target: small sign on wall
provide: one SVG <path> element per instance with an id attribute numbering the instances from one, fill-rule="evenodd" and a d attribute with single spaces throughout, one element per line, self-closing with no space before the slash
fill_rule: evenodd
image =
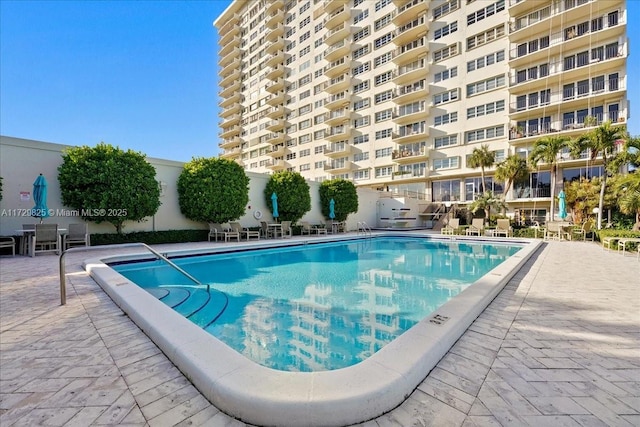
<path id="1" fill-rule="evenodd" d="M 30 201 L 31 199 L 30 192 L 20 192 L 20 200 L 23 201 Z"/>

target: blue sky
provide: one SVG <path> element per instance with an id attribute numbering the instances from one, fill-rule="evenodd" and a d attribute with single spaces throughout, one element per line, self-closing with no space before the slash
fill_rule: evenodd
<path id="1" fill-rule="evenodd" d="M 102 141 L 128 149 L 142 152 L 151 157 L 188 161 L 193 157 L 210 157 L 218 154 L 217 33 L 212 23 L 230 4 L 229 0 L 207 1 L 56 1 L 0 0 L 0 131 L 2 135 L 74 145 L 94 145 Z M 639 69 L 640 57 L 632 52 L 628 61 L 628 95 L 633 108 L 639 105 L 639 85 L 634 83 L 635 71 Z M 629 23 L 636 21 L 640 10 L 640 0 L 628 0 Z M 630 119 L 630 132 L 635 135 L 640 134 L 640 116 Z M 630 23 L 627 33 L 633 47 L 639 29 Z"/>

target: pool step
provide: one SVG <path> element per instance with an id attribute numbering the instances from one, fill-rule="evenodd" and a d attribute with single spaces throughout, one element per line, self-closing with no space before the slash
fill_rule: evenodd
<path id="1" fill-rule="evenodd" d="M 228 304 L 228 297 L 222 292 L 212 288 L 208 292 L 204 289 L 177 287 L 163 287 L 161 288 L 147 288 L 146 290 L 162 302 L 200 327 L 205 328 L 218 318 Z"/>
<path id="2" fill-rule="evenodd" d="M 157 297 L 165 304 L 172 308 L 173 308 L 183 303 L 190 297 L 191 293 L 188 289 L 180 287 L 164 287 L 162 288 L 155 288 L 158 293 L 162 290 L 167 290 L 169 291 L 167 295 L 163 297 Z M 147 291 L 152 291 L 150 290 L 154 288 L 148 288 Z"/>
<path id="3" fill-rule="evenodd" d="M 189 317 L 192 322 L 201 327 L 205 328 L 218 318 L 218 316 L 226 309 L 228 302 L 228 296 L 222 292 L 212 288 L 210 291 L 210 298 L 206 304 L 198 311 Z"/>

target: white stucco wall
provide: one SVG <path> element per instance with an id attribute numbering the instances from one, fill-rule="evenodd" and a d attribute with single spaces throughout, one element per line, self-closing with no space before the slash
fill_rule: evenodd
<path id="1" fill-rule="evenodd" d="M 57 168 L 62 162 L 62 153 L 67 145 L 30 140 L 4 136 L 0 136 L 0 174 L 3 178 L 3 198 L 0 202 L 0 235 L 13 235 L 21 228 L 23 223 L 36 223 L 40 220 L 24 214 L 34 207 L 33 196 L 33 183 L 41 172 L 48 181 L 47 206 L 55 212 L 54 216 L 44 219 L 45 223 L 57 223 L 62 228 L 67 228 L 68 224 L 82 221 L 76 216 L 64 216 L 69 209 L 62 205 L 57 175 Z M 163 184 L 162 203 L 156 215 L 141 222 L 125 222 L 124 232 L 181 229 L 207 229 L 208 225 L 189 220 L 181 214 L 178 203 L 177 180 L 185 163 L 164 159 L 146 158 L 157 170 L 156 179 Z M 254 211 L 261 210 L 264 218 L 271 219 L 270 213 L 265 204 L 263 192 L 270 175 L 246 172 L 250 180 L 249 201 L 245 215 L 239 219 L 243 226 L 257 226 L 258 222 L 254 217 Z M 347 229 L 355 229 L 358 221 L 364 221 L 373 226 L 376 222 L 376 204 L 379 194 L 376 190 L 358 189 L 359 201 L 359 211 L 348 218 Z M 318 223 L 327 221 L 322 217 L 318 190 L 320 183 L 309 181 L 311 197 L 311 210 L 301 219 L 313 223 Z M 89 223 L 90 233 L 106 233 L 115 232 L 114 227 L 106 223 L 101 224 Z M 27 193 L 29 200 L 23 200 Z"/>

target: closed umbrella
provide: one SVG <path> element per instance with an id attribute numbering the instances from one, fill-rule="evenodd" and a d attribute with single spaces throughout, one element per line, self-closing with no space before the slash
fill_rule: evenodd
<path id="1" fill-rule="evenodd" d="M 558 195 L 559 203 L 558 202 L 558 207 L 559 211 L 558 214 L 559 217 L 564 220 L 568 215 L 566 208 L 566 198 L 565 194 L 563 190 L 561 190 Z"/>
<path id="2" fill-rule="evenodd" d="M 33 195 L 35 206 L 34 205 L 32 216 L 39 218 L 42 224 L 43 219 L 50 216 L 48 210 L 47 203 L 47 182 L 44 176 L 41 173 L 36 179 L 33 185 Z"/>
<path id="3" fill-rule="evenodd" d="M 333 220 L 335 217 L 335 203 L 334 199 L 331 199 L 329 203 L 329 218 Z"/>
<path id="4" fill-rule="evenodd" d="M 273 192 L 271 197 L 272 203 L 272 215 L 276 220 L 279 216 L 278 209 L 278 205 L 277 196 L 275 192 Z"/>

